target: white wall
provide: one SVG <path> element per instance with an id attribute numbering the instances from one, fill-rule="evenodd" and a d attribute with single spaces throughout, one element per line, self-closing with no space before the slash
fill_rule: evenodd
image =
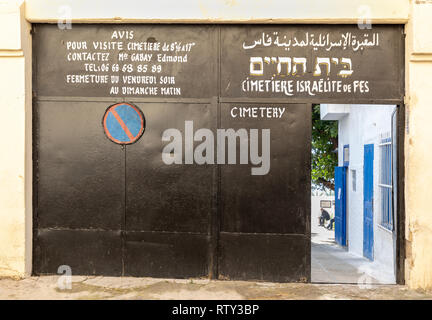
<path id="1" fill-rule="evenodd" d="M 343 146 L 349 143 L 350 153 L 349 166 L 347 174 L 348 176 L 347 193 L 348 197 L 347 210 L 347 218 L 348 224 L 347 233 L 349 251 L 358 255 L 363 256 L 363 168 L 364 144 L 374 144 L 374 247 L 374 263 L 386 273 L 383 277 L 388 281 L 389 278 L 394 277 L 394 248 L 393 233 L 380 226 L 381 219 L 380 204 L 379 174 L 380 154 L 380 149 L 379 144 L 381 140 L 381 134 L 391 133 L 391 114 L 396 106 L 372 105 L 351 105 L 350 110 L 348 115 L 339 120 L 339 142 L 338 151 L 339 165 L 342 166 L 343 162 Z M 356 170 L 356 191 L 353 191 L 352 182 L 352 170 Z"/>
<path id="2" fill-rule="evenodd" d="M 318 218 L 321 214 L 320 205 L 320 201 L 323 200 L 334 201 L 335 199 L 334 195 L 312 195 L 311 198 L 311 214 L 312 224 L 317 224 Z M 333 204 L 331 208 L 325 208 L 326 211 L 328 211 L 331 217 L 334 217 L 334 207 Z"/>

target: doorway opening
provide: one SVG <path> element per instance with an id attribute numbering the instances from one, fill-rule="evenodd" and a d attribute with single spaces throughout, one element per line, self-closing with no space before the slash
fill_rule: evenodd
<path id="1" fill-rule="evenodd" d="M 314 104 L 312 108 L 312 156 L 311 178 L 312 182 L 311 203 L 311 281 L 318 283 L 349 283 L 363 285 L 400 283 L 399 248 L 401 214 L 398 210 L 398 159 L 400 144 L 398 140 L 398 117 L 400 107 L 396 105 Z"/>

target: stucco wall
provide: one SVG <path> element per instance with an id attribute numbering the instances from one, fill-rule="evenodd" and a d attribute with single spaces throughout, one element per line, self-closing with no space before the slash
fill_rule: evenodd
<path id="1" fill-rule="evenodd" d="M 404 23 L 408 20 L 409 8 L 409 1 L 405 0 L 380 1 L 372 0 L 352 0 L 348 1 L 338 0 L 295 0 L 291 1 L 279 0 L 164 0 L 155 1 L 129 0 L 118 1 L 108 0 L 26 0 L 26 18 L 32 22 L 57 22 L 58 18 L 69 12 L 72 21 L 81 22 L 171 22 L 176 21 L 206 23 L 210 22 L 261 23 L 283 22 L 296 23 L 356 23 L 359 17 L 370 16 L 372 23 Z"/>
<path id="2" fill-rule="evenodd" d="M 359 0 L 344 1 L 340 0 L 296 0 L 292 1 L 278 0 L 269 1 L 259 0 L 187 0 L 183 1 L 167 0 L 152 2 L 137 0 L 116 1 L 112 0 L 25 0 L 25 17 L 20 6 L 24 0 L 0 0 L 0 47 L 2 63 L 1 84 L 1 107 L 4 114 L 10 116 L 10 123 L 1 129 L 10 139 L 1 142 L 3 150 L 7 150 L 7 157 L 0 155 L 1 180 L 0 189 L 2 203 L 0 207 L 2 222 L 1 233 L 5 240 L 0 243 L 0 274 L 22 274 L 26 267 L 31 264 L 29 253 L 31 246 L 31 201 L 31 155 L 30 113 L 31 89 L 28 79 L 31 70 L 29 50 L 24 50 L 22 34 L 23 21 L 36 22 L 54 22 L 69 19 L 73 22 L 105 22 L 110 23 L 123 22 L 180 22 L 293 23 L 357 23 L 359 18 L 370 17 L 371 23 L 398 23 L 407 24 L 406 51 L 406 98 L 409 128 L 406 135 L 405 165 L 406 193 L 406 232 L 407 242 L 406 281 L 412 287 L 432 288 L 432 213 L 430 207 L 430 187 L 432 175 L 431 157 L 432 128 L 430 124 L 432 96 L 430 86 L 432 75 L 432 41 L 430 35 L 432 28 L 432 5 L 430 0 L 395 0 L 391 1 Z M 11 52 L 22 51 L 25 58 L 9 57 Z M 10 14 L 7 6 L 19 8 L 18 13 Z M 15 259 L 14 263 L 3 263 Z M 21 26 L 18 32 L 17 23 Z M 17 48 L 16 43 L 22 44 Z"/>
<path id="3" fill-rule="evenodd" d="M 311 197 L 311 221 L 312 225 L 318 223 L 318 221 L 317 217 L 321 216 L 320 204 L 322 200 L 334 201 L 335 199 L 334 194 L 333 196 L 325 195 L 314 195 L 312 196 Z M 331 208 L 327 208 L 324 210 L 328 211 L 331 217 L 334 217 L 334 207 L 333 204 Z"/>
<path id="4" fill-rule="evenodd" d="M 0 128 L 0 148 L 1 152 L 0 157 L 0 276 L 20 277 L 30 273 L 31 265 L 31 248 L 32 244 L 31 235 L 32 224 L 31 217 L 31 175 L 31 58 L 31 46 L 29 30 L 29 24 L 25 21 L 23 7 L 12 2 L 1 1 L 0 7 L 0 108 L 3 122 Z"/>
<path id="5" fill-rule="evenodd" d="M 406 281 L 409 286 L 415 288 L 432 288 L 432 212 L 431 201 L 432 168 L 431 164 L 432 156 L 432 128 L 431 124 L 432 114 L 432 93 L 431 89 L 432 69 L 432 43 L 431 39 L 432 21 L 432 3 L 416 1 L 412 4 L 409 23 L 406 28 L 407 35 L 406 48 L 406 87 L 407 123 L 405 143 L 405 198 L 406 220 L 406 249 L 407 253 L 406 266 Z"/>

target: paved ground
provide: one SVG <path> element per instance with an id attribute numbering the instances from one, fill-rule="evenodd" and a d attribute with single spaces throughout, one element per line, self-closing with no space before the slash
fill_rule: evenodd
<path id="1" fill-rule="evenodd" d="M 362 257 L 355 256 L 342 249 L 336 245 L 318 244 L 312 242 L 312 269 L 311 280 L 315 283 L 340 283 L 363 284 L 393 284 L 394 281 L 374 275 L 373 263 Z"/>
<path id="2" fill-rule="evenodd" d="M 403 286 L 389 285 L 377 285 L 378 281 L 372 277 L 364 277 L 364 271 L 360 268 L 367 260 L 360 257 L 353 256 L 337 246 L 334 242 L 334 232 L 312 226 L 312 282 L 346 282 L 355 284 L 287 284 L 260 282 L 228 281 L 213 281 L 197 279 L 183 280 L 144 278 L 89 277 L 73 276 L 71 289 L 65 288 L 60 276 L 31 277 L 24 280 L 0 279 L 0 299 L 187 299 L 208 299 L 212 300 L 251 299 L 428 299 L 432 299 L 432 292 L 412 291 Z"/>
<path id="3" fill-rule="evenodd" d="M 0 299 L 208 299 L 212 300 L 235 299 L 428 299 L 432 299 L 432 292 L 412 291 L 403 286 L 373 285 L 367 288 L 356 285 L 298 284 L 286 284 L 259 282 L 227 281 L 192 280 L 182 280 L 143 278 L 86 277 L 74 276 L 72 280 L 72 288 L 63 290 L 58 287 L 59 276 L 45 276 L 43 277 L 33 277 L 21 280 L 5 279 L 0 279 Z"/>
<path id="4" fill-rule="evenodd" d="M 318 217 L 320 213 L 318 210 L 312 213 L 312 223 L 311 227 L 312 241 L 311 263 L 312 269 L 311 280 L 315 283 L 347 283 L 364 285 L 371 284 L 394 284 L 395 280 L 393 270 L 383 271 L 385 269 L 376 262 L 372 262 L 363 257 L 355 255 L 347 251 L 336 244 L 334 229 L 330 231 L 323 227 L 318 226 Z"/>
<path id="5" fill-rule="evenodd" d="M 312 281 L 328 283 L 352 283 L 350 284 L 288 284 L 261 282 L 227 281 L 214 281 L 193 279 L 189 280 L 158 279 L 152 278 L 90 277 L 73 276 L 71 288 L 66 288 L 61 276 L 30 277 L 22 280 L 0 279 L 0 299 L 209 299 L 213 300 L 250 299 L 428 299 L 432 300 L 432 292 L 410 290 L 404 286 L 390 285 L 382 285 L 386 281 L 381 275 L 373 273 L 373 264 L 366 259 L 352 255 L 336 245 L 334 241 L 334 233 L 312 223 Z"/>

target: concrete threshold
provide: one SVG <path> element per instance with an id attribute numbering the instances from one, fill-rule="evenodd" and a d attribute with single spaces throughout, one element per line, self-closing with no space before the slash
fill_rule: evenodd
<path id="1" fill-rule="evenodd" d="M 153 299 L 174 300 L 184 299 L 189 300 L 199 299 L 218 300 L 249 299 L 278 299 L 282 300 L 311 299 L 315 300 L 352 299 L 432 299 L 432 292 L 409 290 L 406 286 L 392 285 L 377 285 L 371 284 L 366 286 L 341 284 L 272 283 L 267 282 L 239 281 L 225 281 L 201 279 L 189 279 L 185 280 L 123 277 L 91 277 L 73 276 L 70 288 L 65 285 L 64 278 L 57 276 L 43 276 L 39 277 L 30 277 L 22 280 L 0 279 L 0 299 L 92 299 L 122 299 L 145 300 Z"/>

